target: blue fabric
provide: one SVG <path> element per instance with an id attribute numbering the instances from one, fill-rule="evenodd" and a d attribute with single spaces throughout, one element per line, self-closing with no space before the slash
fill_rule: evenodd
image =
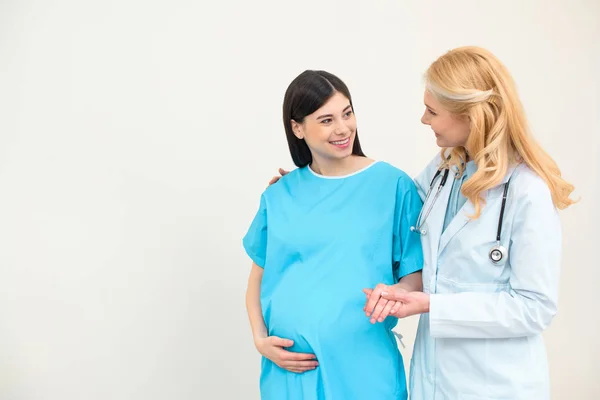
<path id="1" fill-rule="evenodd" d="M 466 165 L 463 175 L 452 180 L 452 187 L 444 220 L 443 231 L 445 231 L 447 227 L 458 212 L 464 205 L 466 203 L 467 199 L 461 192 L 462 185 L 476 172 L 476 166 L 474 161 L 469 161 Z"/>
<path id="2" fill-rule="evenodd" d="M 419 235 L 409 231 L 416 220 L 422 204 L 414 183 L 405 173 L 384 162 L 378 162 L 348 177 L 324 177 L 316 174 L 307 167 L 294 170 L 263 192 L 259 209 L 243 241 L 247 253 L 256 264 L 264 268 L 261 290 L 261 302 L 264 320 L 269 334 L 295 341 L 291 351 L 316 354 L 319 365 L 316 369 L 300 374 L 288 372 L 263 357 L 260 382 L 261 396 L 264 400 L 380 399 L 407 399 L 406 381 L 402 358 L 392 331 L 398 320 L 390 316 L 382 323 L 371 324 L 363 311 L 365 296 L 361 289 L 373 287 L 379 283 L 393 284 L 403 276 L 422 270 L 423 258 Z"/>

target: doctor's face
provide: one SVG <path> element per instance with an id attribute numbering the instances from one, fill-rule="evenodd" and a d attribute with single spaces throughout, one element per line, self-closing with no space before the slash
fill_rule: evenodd
<path id="1" fill-rule="evenodd" d="M 431 127 L 435 135 L 438 147 L 454 147 L 465 146 L 470 132 L 470 123 L 468 117 L 454 114 L 443 108 L 439 102 L 426 90 L 424 95 L 425 111 L 421 119 L 422 123 Z"/>
<path id="2" fill-rule="evenodd" d="M 347 157 L 351 155 L 356 134 L 356 120 L 349 99 L 337 91 L 332 97 L 313 113 L 305 117 L 302 123 L 292 122 L 292 129 L 297 137 L 305 140 L 314 158 L 327 159 L 333 160 Z"/>

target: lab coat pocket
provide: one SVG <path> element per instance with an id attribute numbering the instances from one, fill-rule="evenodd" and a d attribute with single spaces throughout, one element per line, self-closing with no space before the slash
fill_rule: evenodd
<path id="1" fill-rule="evenodd" d="M 509 279 L 511 271 L 511 267 L 508 252 L 509 245 L 501 241 L 500 245 L 503 245 L 506 249 L 504 253 L 503 262 L 499 263 L 494 263 L 490 258 L 490 251 L 497 246 L 497 241 L 487 238 L 481 238 L 481 234 L 473 227 L 468 227 L 461 235 L 457 235 L 449 245 L 446 250 L 440 257 L 439 261 L 438 276 L 456 282 L 474 284 L 474 285 L 495 283 L 502 284 L 506 283 Z"/>
<path id="2" fill-rule="evenodd" d="M 492 293 L 511 290 L 508 282 L 457 282 L 439 275 L 438 282 L 437 293 L 463 293 L 467 292 L 486 293 Z"/>

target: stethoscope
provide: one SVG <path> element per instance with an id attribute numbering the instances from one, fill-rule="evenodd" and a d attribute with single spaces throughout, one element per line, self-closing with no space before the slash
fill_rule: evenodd
<path id="1" fill-rule="evenodd" d="M 448 168 L 438 170 L 431 181 L 429 190 L 428 190 L 424 204 L 427 204 L 436 181 L 443 171 L 440 183 L 437 188 L 437 190 L 424 215 L 423 214 L 424 207 L 421 209 L 415 225 L 410 228 L 412 232 L 416 232 L 422 235 L 426 235 L 427 231 L 423 227 L 441 191 L 446 183 L 450 169 Z M 507 251 L 505 247 L 500 244 L 503 218 L 506 202 L 511 176 L 504 186 L 503 196 L 498 224 L 496 240 L 496 245 L 489 250 L 489 258 L 494 264 L 498 264 L 505 258 Z"/>

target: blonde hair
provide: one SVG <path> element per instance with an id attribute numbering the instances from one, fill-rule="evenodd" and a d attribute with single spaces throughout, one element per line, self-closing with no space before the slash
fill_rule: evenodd
<path id="1" fill-rule="evenodd" d="M 523 162 L 545 181 L 551 192 L 554 205 L 560 209 L 564 209 L 576 202 L 569 198 L 575 187 L 563 179 L 556 163 L 542 148 L 529 132 L 524 111 L 513 80 L 505 66 L 490 52 L 478 47 L 462 47 L 450 51 L 438 58 L 428 69 L 425 75 L 427 89 L 444 108 L 454 114 L 467 116 L 470 121 L 470 133 L 465 147 L 443 148 L 441 154 L 445 167 L 456 166 L 462 174 L 468 153 L 477 166 L 477 170 L 472 177 L 465 182 L 461 191 L 475 206 L 475 218 L 479 217 L 484 204 L 481 193 L 501 183 L 510 165 L 516 162 Z"/>

